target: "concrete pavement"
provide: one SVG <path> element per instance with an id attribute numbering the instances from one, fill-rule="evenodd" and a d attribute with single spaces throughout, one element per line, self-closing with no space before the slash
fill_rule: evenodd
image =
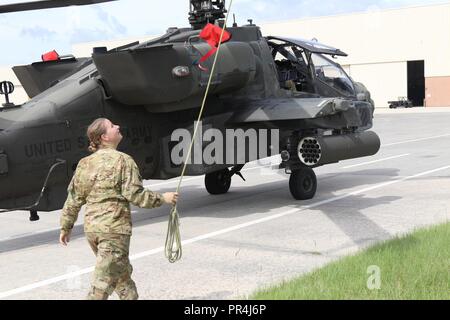
<path id="1" fill-rule="evenodd" d="M 288 189 L 288 176 L 283 172 L 270 169 L 264 161 L 252 164 L 244 173 L 247 183 L 235 176 L 229 194 L 211 197 L 204 189 L 202 177 L 187 178 L 183 185 L 179 209 L 181 220 L 181 234 L 184 242 L 182 260 L 171 265 L 164 256 L 163 248 L 166 236 L 168 207 L 151 210 L 135 209 L 131 252 L 134 269 L 133 277 L 137 284 L 141 299 L 231 299 L 244 297 L 258 288 L 300 275 L 372 244 L 425 226 L 443 223 L 450 220 L 450 110 L 409 112 L 400 113 L 398 109 L 388 113 L 376 112 L 374 129 L 381 137 L 382 147 L 379 153 L 373 157 L 350 160 L 316 169 L 318 189 L 314 200 L 299 202 L 293 200 Z M 41 222 L 29 223 L 27 212 L 14 212 L 0 215 L 0 299 L 83 299 L 88 291 L 90 275 L 95 259 L 83 235 L 81 218 L 75 228 L 72 240 L 67 248 L 58 245 L 58 223 L 60 211 L 41 213 Z M 174 191 L 178 179 L 168 181 L 146 181 L 151 189 L 159 192 Z M 361 272 L 365 273 L 367 267 L 362 266 Z"/>

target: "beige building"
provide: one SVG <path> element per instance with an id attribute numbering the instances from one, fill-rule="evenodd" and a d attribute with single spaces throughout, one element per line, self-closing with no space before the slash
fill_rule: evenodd
<path id="1" fill-rule="evenodd" d="M 297 38 L 316 39 L 320 42 L 336 47 L 349 54 L 349 57 L 339 57 L 336 61 L 341 64 L 350 76 L 355 80 L 364 83 L 371 92 L 377 108 L 387 108 L 389 100 L 396 100 L 400 97 L 407 97 L 417 105 L 424 105 L 428 107 L 450 106 L 450 2 L 444 4 L 412 7 L 398 9 L 382 10 L 372 8 L 366 12 L 268 23 L 260 25 L 264 35 L 274 35 Z M 73 47 L 73 55 L 80 57 L 90 55 L 93 47 L 106 46 L 110 49 L 136 40 L 141 41 L 151 39 L 151 36 L 144 38 L 132 38 L 120 40 L 78 44 Z M 17 80 L 8 68 L 0 68 L 0 79 L 9 79 L 16 84 L 16 92 L 13 96 L 14 102 L 19 103 L 27 99 Z"/>
<path id="2" fill-rule="evenodd" d="M 366 12 L 324 17 L 270 23 L 262 25 L 263 35 L 280 35 L 310 39 L 317 38 L 319 42 L 336 47 L 350 55 L 337 60 L 354 80 L 363 82 L 371 92 L 377 107 L 388 107 L 387 101 L 394 100 L 401 96 L 409 97 L 417 105 L 424 105 L 429 107 L 450 106 L 450 2 L 445 4 L 411 7 L 399 9 L 383 10 L 372 9 Z"/>

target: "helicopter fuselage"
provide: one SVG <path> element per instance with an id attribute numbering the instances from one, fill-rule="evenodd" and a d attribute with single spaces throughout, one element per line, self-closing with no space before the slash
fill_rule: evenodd
<path id="1" fill-rule="evenodd" d="M 197 31 L 178 29 L 156 40 L 120 50 L 95 55 L 70 75 L 62 79 L 21 106 L 0 111 L 0 208 L 9 209 L 25 208 L 40 198 L 33 210 L 46 211 L 61 209 L 66 197 L 66 189 L 80 159 L 89 155 L 86 129 L 94 119 L 104 117 L 120 125 L 123 137 L 119 150 L 130 154 L 136 161 L 144 179 L 168 179 L 180 175 L 182 167 L 171 160 L 171 152 L 176 142 L 172 141 L 172 133 L 179 128 L 192 131 L 197 118 L 208 74 L 196 67 L 192 62 L 205 52 L 204 44 L 196 38 Z M 365 131 L 372 126 L 373 104 L 368 100 L 358 99 L 356 90 L 352 95 L 340 94 L 338 89 L 318 78 L 309 51 L 303 50 L 305 67 L 290 56 L 276 60 L 277 54 L 286 53 L 281 49 L 295 44 L 271 44 L 255 26 L 229 29 L 234 39 L 223 46 L 224 64 L 218 64 L 218 73 L 215 77 L 202 122 L 204 127 L 213 128 L 225 135 L 227 130 L 262 130 L 277 129 L 277 141 L 263 141 L 269 148 L 276 144 L 280 149 L 276 153 L 244 158 L 247 162 L 273 155 L 284 149 L 293 155 L 285 167 L 305 166 L 296 155 L 299 142 L 304 136 L 320 136 L 328 130 L 338 137 Z M 187 175 L 201 175 L 239 165 L 235 157 L 229 162 L 217 164 L 193 164 L 188 166 Z M 370 140 L 370 147 L 352 156 L 364 156 L 377 153 L 380 141 L 362 136 L 360 145 Z M 190 68 L 190 76 L 183 80 L 172 78 L 172 69 L 180 65 Z M 176 60 L 172 63 L 155 61 L 152 57 L 164 57 L 164 52 L 174 59 L 186 51 L 183 63 Z M 237 67 L 232 64 L 241 54 L 249 58 L 255 66 L 247 70 L 247 64 Z M 328 163 L 345 159 L 346 137 L 342 137 L 342 156 L 331 159 Z M 123 60 L 130 68 L 113 67 Z M 186 81 L 199 80 L 198 88 Z M 317 162 L 310 167 L 325 165 L 327 161 Z M 225 146 L 223 152 L 236 152 L 235 146 L 231 150 Z M 206 63 L 206 68 L 211 69 L 212 61 Z M 289 82 L 291 87 L 282 87 Z"/>

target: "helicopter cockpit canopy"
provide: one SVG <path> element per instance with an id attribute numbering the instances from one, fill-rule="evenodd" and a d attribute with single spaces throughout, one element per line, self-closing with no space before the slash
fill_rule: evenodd
<path id="1" fill-rule="evenodd" d="M 338 56 L 347 56 L 347 54 L 338 49 L 313 41 L 267 36 L 268 43 L 272 50 L 272 55 L 278 70 L 278 75 L 281 88 L 296 91 L 327 96 L 355 96 L 355 91 L 353 82 L 340 65 L 325 57 L 325 55 Z"/>
<path id="2" fill-rule="evenodd" d="M 329 55 L 336 56 L 349 56 L 345 53 L 338 49 L 325 45 L 313 40 L 297 39 L 281 37 L 270 36 L 266 38 L 269 41 L 274 40 L 278 40 L 284 42 L 293 44 L 299 47 L 312 53 Z"/>

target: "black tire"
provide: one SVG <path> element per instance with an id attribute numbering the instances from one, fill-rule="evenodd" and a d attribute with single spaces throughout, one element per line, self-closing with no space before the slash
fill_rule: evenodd
<path id="1" fill-rule="evenodd" d="M 311 168 L 303 168 L 292 172 L 290 177 L 289 184 L 289 188 L 292 195 L 296 200 L 307 200 L 312 199 L 315 195 L 317 188 L 317 180 L 316 176 L 314 172 Z"/>
<path id="2" fill-rule="evenodd" d="M 224 194 L 228 192 L 231 184 L 231 178 L 228 169 L 225 169 L 211 173 L 205 175 L 205 185 L 206 189 L 209 193 L 213 195 L 217 195 Z"/>

